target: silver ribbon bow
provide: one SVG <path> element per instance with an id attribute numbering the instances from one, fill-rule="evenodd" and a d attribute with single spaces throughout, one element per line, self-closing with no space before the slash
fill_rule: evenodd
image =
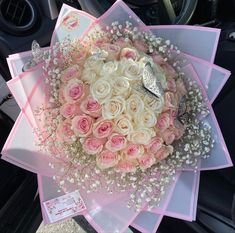
<path id="1" fill-rule="evenodd" d="M 160 81 L 154 71 L 152 67 L 150 62 L 147 62 L 143 70 L 143 76 L 142 80 L 144 88 L 147 89 L 147 90 L 158 98 L 162 97 L 162 96 L 164 92 Z"/>

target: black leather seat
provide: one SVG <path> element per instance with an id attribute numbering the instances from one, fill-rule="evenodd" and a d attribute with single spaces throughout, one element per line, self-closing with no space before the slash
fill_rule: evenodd
<path id="1" fill-rule="evenodd" d="M 235 187 L 224 178 L 219 172 L 215 171 L 210 171 L 206 172 L 201 172 L 200 187 L 198 202 L 197 217 L 196 221 L 192 222 L 184 221 L 177 219 L 166 217 L 164 217 L 162 222 L 157 232 L 160 233 L 172 233 L 176 232 L 185 233 L 235 233 L 234 214 L 234 206 L 235 202 L 234 199 Z"/>
<path id="2" fill-rule="evenodd" d="M 4 161 L 0 159 L 0 233 L 35 233 L 42 220 L 40 209 L 40 205 L 39 200 L 37 193 L 37 179 L 36 175 L 31 173 L 11 164 Z M 14 123 L 7 115 L 0 111 L 0 150 L 1 150 Z"/>

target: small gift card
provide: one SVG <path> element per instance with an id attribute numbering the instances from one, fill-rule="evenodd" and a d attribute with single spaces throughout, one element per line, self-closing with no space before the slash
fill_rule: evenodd
<path id="1" fill-rule="evenodd" d="M 65 218 L 76 214 L 86 209 L 86 207 L 78 191 L 74 191 L 74 192 L 69 193 L 59 197 L 43 202 L 43 205 L 45 209 L 51 223 L 61 220 Z"/>

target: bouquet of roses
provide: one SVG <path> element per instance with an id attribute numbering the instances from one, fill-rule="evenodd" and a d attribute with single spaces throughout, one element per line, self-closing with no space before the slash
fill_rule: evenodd
<path id="1" fill-rule="evenodd" d="M 198 174 L 201 168 L 207 169 L 231 166 L 231 162 L 209 101 L 214 99 L 229 76 L 229 72 L 214 66 L 210 63 L 213 59 L 218 36 L 217 31 L 207 30 L 211 34 L 216 32 L 211 41 L 207 37 L 206 41 L 212 44 L 202 56 L 206 61 L 182 53 L 174 44 L 174 35 L 168 35 L 170 30 L 145 26 L 123 2 L 117 1 L 99 20 L 68 7 L 63 6 L 52 40 L 52 47 L 41 50 L 37 43 L 33 41 L 32 50 L 33 59 L 27 65 L 32 68 L 8 83 L 28 121 L 28 129 L 33 128 L 36 145 L 31 153 L 24 152 L 29 148 L 24 145 L 21 153 L 19 149 L 14 152 L 14 144 L 8 140 L 3 150 L 4 158 L 9 161 L 39 174 L 39 189 L 41 197 L 43 214 L 46 222 L 52 222 L 82 213 L 98 231 L 124 231 L 128 225 L 132 224 L 142 231 L 153 231 L 161 221 L 159 214 L 167 214 L 171 216 L 190 216 L 193 220 L 195 216 Z M 189 214 L 186 210 L 181 213 L 176 204 L 172 210 L 170 198 L 176 203 L 177 190 L 181 174 L 190 180 L 189 197 L 194 197 L 189 204 L 185 198 L 185 206 L 191 206 Z M 92 22 L 82 34 L 78 29 L 83 17 Z M 154 221 L 151 229 L 143 223 L 142 217 L 147 223 Z M 13 77 L 15 71 L 8 59 Z M 11 137 L 18 138 L 14 128 Z M 19 123 L 16 123 L 16 128 L 20 131 Z M 183 45 L 183 49 L 187 50 L 189 46 Z M 22 98 L 27 101 L 22 105 Z M 24 61 L 22 55 L 19 60 Z M 25 124 L 22 129 L 27 130 Z"/>

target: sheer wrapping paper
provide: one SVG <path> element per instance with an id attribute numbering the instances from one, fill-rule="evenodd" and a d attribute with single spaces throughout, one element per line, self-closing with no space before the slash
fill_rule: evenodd
<path id="1" fill-rule="evenodd" d="M 200 170 L 205 170 L 223 168 L 228 167 L 232 165 L 228 152 L 212 110 L 210 108 L 211 113 L 208 120 L 213 126 L 217 142 L 212 154 L 208 159 L 202 160 L 198 167 L 198 171 L 194 172 L 189 168 L 178 172 L 174 182 L 167 190 L 167 194 L 158 207 L 155 208 L 150 211 L 144 210 L 139 213 L 126 208 L 125 201 L 128 199 L 126 194 L 116 194 L 111 196 L 103 194 L 87 194 L 80 192 L 87 206 L 87 210 L 83 214 L 98 232 L 124 232 L 128 225 L 132 225 L 143 232 L 155 232 L 160 223 L 163 215 L 175 217 L 191 221 L 195 219 L 200 172 Z M 36 91 L 42 80 L 42 68 L 43 64 L 39 64 L 27 72 L 21 73 L 23 64 L 30 58 L 32 52 L 28 52 L 20 54 L 12 55 L 7 59 L 13 79 L 8 84 L 22 111 L 4 147 L 2 152 L 4 159 L 12 163 L 39 174 L 38 177 L 39 189 L 41 202 L 48 200 L 62 194 L 57 192 L 58 187 L 51 177 L 52 175 L 48 164 L 50 161 L 44 154 L 39 157 L 33 142 L 34 141 L 31 127 L 36 124 L 31 107 L 32 99 L 40 97 L 40 92 Z M 212 64 L 215 56 L 219 35 L 219 30 L 199 27 L 183 26 L 156 26 L 146 27 L 127 7 L 123 2 L 119 1 L 102 16 L 97 20 L 107 22 L 116 18 L 124 20 L 131 15 L 133 22 L 137 24 L 145 30 L 150 30 L 158 35 L 169 39 L 181 49 L 182 55 L 186 61 L 185 66 L 185 72 L 189 72 L 195 76 L 195 79 L 200 79 L 202 85 L 211 104 L 229 77 L 230 72 Z M 83 35 L 93 23 L 97 21 L 95 18 L 87 14 L 64 5 L 57 22 L 55 31 L 52 37 L 51 45 L 58 41 L 62 41 L 65 37 L 67 32 L 71 37 L 79 37 Z M 80 20 L 80 26 L 74 33 L 64 31 L 60 24 L 62 19 L 71 12 L 75 13 Z M 27 135 L 30 141 L 23 142 L 21 134 Z M 45 222 L 49 223 L 47 216 L 42 208 L 43 216 Z M 185 200 L 181 203 L 179 200 Z"/>

